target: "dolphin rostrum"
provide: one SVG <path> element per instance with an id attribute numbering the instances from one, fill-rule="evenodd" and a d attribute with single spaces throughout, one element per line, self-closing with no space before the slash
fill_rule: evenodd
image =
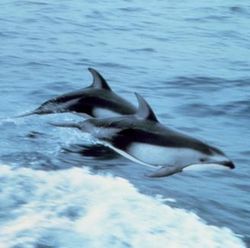
<path id="1" fill-rule="evenodd" d="M 152 167 L 158 167 L 160 168 L 148 176 L 153 177 L 162 177 L 176 174 L 193 165 L 198 165 L 203 168 L 207 166 L 232 169 L 235 167 L 232 161 L 220 150 L 197 139 L 166 127 L 160 123 L 149 105 L 142 96 L 136 94 L 139 105 L 137 112 L 133 115 L 109 118 L 96 119 L 92 118 L 82 122 L 72 124 L 68 123 L 62 124 L 52 124 L 56 126 L 77 128 L 84 132 L 87 132 L 121 155 L 135 162 Z"/>
<path id="2" fill-rule="evenodd" d="M 112 91 L 110 87 L 106 81 L 99 72 L 92 68 L 88 68 L 93 77 L 93 81 L 92 85 L 80 90 L 61 95 L 57 97 L 51 99 L 47 101 L 42 104 L 38 108 L 31 112 L 18 116 L 19 117 L 27 116 L 35 114 L 41 115 L 44 114 L 59 113 L 72 112 L 82 114 L 86 114 L 93 117 L 111 117 L 130 114 L 134 114 L 136 112 L 136 108 L 129 102 Z"/>

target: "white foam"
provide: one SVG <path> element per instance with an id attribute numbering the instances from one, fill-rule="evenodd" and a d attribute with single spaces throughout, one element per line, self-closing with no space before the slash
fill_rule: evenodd
<path id="1" fill-rule="evenodd" d="M 185 210 L 173 208 L 163 204 L 161 197 L 152 197 L 141 194 L 125 179 L 99 175 L 91 175 L 87 170 L 76 168 L 60 171 L 36 171 L 28 168 L 12 169 L 7 166 L 0 166 L 0 215 L 8 217 L 0 219 L 0 248 L 19 246 L 25 248 L 42 246 L 68 248 L 91 247 L 95 248 L 112 247 L 141 247 L 145 248 L 178 247 L 231 247 L 245 247 L 242 241 L 231 231 L 227 228 L 219 228 L 207 224 L 196 215 Z"/>

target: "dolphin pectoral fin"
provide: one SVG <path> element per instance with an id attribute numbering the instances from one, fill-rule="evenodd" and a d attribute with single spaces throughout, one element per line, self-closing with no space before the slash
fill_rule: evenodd
<path id="1" fill-rule="evenodd" d="M 181 168 L 171 167 L 161 167 L 161 168 L 152 173 L 146 176 L 151 177 L 165 177 L 173 175 L 177 173 L 178 173 L 182 172 L 182 169 Z"/>
<path id="2" fill-rule="evenodd" d="M 134 157 L 128 153 L 116 147 L 109 142 L 102 142 L 102 144 L 110 148 L 122 156 L 136 163 L 152 168 L 155 168 L 155 166 L 148 164 Z"/>

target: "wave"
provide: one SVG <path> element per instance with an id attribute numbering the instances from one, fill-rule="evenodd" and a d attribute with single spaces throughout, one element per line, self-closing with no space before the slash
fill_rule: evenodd
<path id="1" fill-rule="evenodd" d="M 109 175 L 91 175 L 87 169 L 75 168 L 58 171 L 40 171 L 27 168 L 11 168 L 3 164 L 0 169 L 0 247 L 6 248 L 15 247 L 58 247 L 62 248 L 87 247 L 143 247 L 147 248 L 172 247 L 245 247 L 244 243 L 229 228 L 221 228 L 207 224 L 194 213 L 168 206 L 165 199 L 143 195 L 131 184 L 127 180 Z"/>

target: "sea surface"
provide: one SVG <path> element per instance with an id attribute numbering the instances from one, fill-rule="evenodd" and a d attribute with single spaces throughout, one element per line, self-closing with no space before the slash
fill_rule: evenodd
<path id="1" fill-rule="evenodd" d="M 250 69 L 250 0 L 172 1 L 157 0 L 153 1 L 133 0 L 110 1 L 22 0 L 0 0 L 0 193 L 0 248 L 62 248 L 137 247 L 142 248 L 183 247 L 222 248 L 250 247 Z M 54 121 L 80 121 L 81 117 L 70 114 L 61 114 L 20 118 L 14 116 L 30 111 L 49 98 L 90 85 L 92 79 L 87 67 L 92 67 L 100 71 L 115 91 L 136 105 L 135 91 L 146 98 L 163 124 L 199 138 L 223 150 L 236 163 L 236 170 L 220 171 L 215 170 L 186 172 L 166 178 L 150 179 L 144 176 L 150 169 L 134 163 L 95 143 L 92 138 L 75 130 L 55 128 L 48 123 Z"/>

